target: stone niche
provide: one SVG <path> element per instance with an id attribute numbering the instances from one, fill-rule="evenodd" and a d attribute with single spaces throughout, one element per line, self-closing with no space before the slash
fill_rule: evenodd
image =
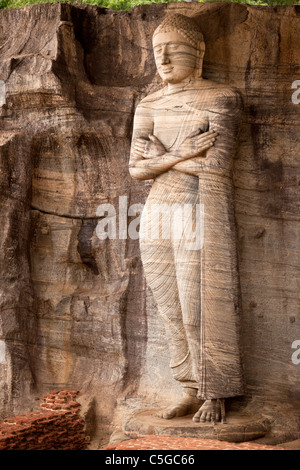
<path id="1" fill-rule="evenodd" d="M 120 213 L 120 206 L 145 203 L 150 184 L 132 180 L 127 172 L 134 110 L 140 99 L 161 86 L 155 67 L 151 42 L 153 31 L 169 11 L 197 17 L 205 38 L 204 77 L 238 87 L 244 97 L 244 111 L 234 169 L 236 215 L 239 235 L 239 258 L 243 313 L 242 343 L 247 396 L 233 401 L 232 405 L 255 410 L 270 420 L 272 434 L 281 441 L 300 437 L 300 367 L 294 341 L 300 340 L 300 197 L 300 133 L 300 105 L 297 92 L 300 78 L 300 6 L 260 7 L 223 2 L 193 3 L 182 2 L 141 6 L 125 13 L 87 5 L 47 4 L 0 11 L 0 58 L 1 99 L 0 170 L 0 203 L 2 226 L 0 236 L 0 418 L 35 410 L 37 397 L 52 390 L 72 388 L 80 391 L 91 436 L 99 446 L 132 409 L 164 403 L 182 393 L 170 375 L 167 343 L 152 295 L 145 282 L 140 259 L 138 240 L 128 237 L 100 240 L 96 232 L 100 217 L 98 206 L 109 203 Z M 122 223 L 117 216 L 117 232 Z M 135 219 L 129 214 L 128 223 Z"/>

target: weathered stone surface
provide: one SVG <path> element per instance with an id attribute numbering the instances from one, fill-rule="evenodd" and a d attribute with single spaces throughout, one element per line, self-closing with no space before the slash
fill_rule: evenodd
<path id="1" fill-rule="evenodd" d="M 145 201 L 150 185 L 130 179 L 128 164 L 133 114 L 140 99 L 161 86 L 155 68 L 151 45 L 152 33 L 168 10 L 197 16 L 207 44 L 203 73 L 205 78 L 235 86 L 242 92 L 245 106 L 234 169 L 236 214 L 238 223 L 240 275 L 243 309 L 243 335 L 244 367 L 247 405 L 271 420 L 272 432 L 290 439 L 300 437 L 300 366 L 291 361 L 293 341 L 300 339 L 299 286 L 299 106 L 292 102 L 292 83 L 300 78 L 300 50 L 297 43 L 300 20 L 299 7 L 258 7 L 217 2 L 199 4 L 193 3 L 155 5 L 139 7 L 130 12 L 115 12 L 91 6 L 41 5 L 0 12 L 0 78 L 6 85 L 6 104 L 1 106 L 0 168 L 1 194 L 0 274 L 1 280 L 0 311 L 0 340 L 5 342 L 5 355 L 1 346 L 0 381 L 1 414 L 6 416 L 35 406 L 33 398 L 50 390 L 70 387 L 95 400 L 93 411 L 100 435 L 111 422 L 117 399 L 125 395 L 151 402 L 177 396 L 180 392 L 170 375 L 168 349 L 151 293 L 145 286 L 137 239 L 98 240 L 96 233 L 98 204 L 110 202 L 118 209 L 119 196 L 128 196 L 128 205 Z"/>
<path id="2" fill-rule="evenodd" d="M 192 422 L 192 415 L 188 415 L 183 417 L 178 417 L 168 420 L 157 417 L 157 409 L 147 411 L 141 411 L 133 413 L 124 423 L 124 430 L 128 436 L 134 435 L 139 437 L 150 435 L 157 435 L 204 438 L 211 439 L 216 439 L 220 441 L 237 442 L 242 442 L 249 441 L 263 437 L 270 430 L 270 425 L 268 421 L 254 416 L 244 415 L 240 413 L 234 412 L 227 416 L 227 424 L 218 423 L 214 425 L 211 423 L 202 423 L 199 427 L 199 423 Z"/>

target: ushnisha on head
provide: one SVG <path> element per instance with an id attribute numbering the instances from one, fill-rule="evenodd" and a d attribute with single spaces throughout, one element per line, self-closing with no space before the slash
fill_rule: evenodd
<path id="1" fill-rule="evenodd" d="M 203 36 L 198 25 L 194 19 L 180 14 L 173 14 L 166 17 L 153 34 L 153 44 L 155 60 L 158 72 L 165 84 L 176 84 L 192 77 L 196 79 L 202 77 L 202 68 L 205 46 Z"/>

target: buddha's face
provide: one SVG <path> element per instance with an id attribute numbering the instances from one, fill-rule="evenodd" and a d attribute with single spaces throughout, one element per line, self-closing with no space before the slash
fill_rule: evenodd
<path id="1" fill-rule="evenodd" d="M 166 33 L 161 32 L 155 35 L 153 41 L 154 55 L 158 73 L 165 83 L 169 83 L 174 84 L 179 83 L 191 75 L 195 70 L 197 66 L 197 51 L 193 46 L 188 43 L 182 35 L 174 30 Z"/>

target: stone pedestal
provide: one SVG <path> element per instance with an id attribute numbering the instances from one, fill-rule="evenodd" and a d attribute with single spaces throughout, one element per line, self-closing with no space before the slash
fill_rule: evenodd
<path id="1" fill-rule="evenodd" d="M 254 440 L 265 436 L 270 428 L 268 420 L 252 415 L 242 415 L 234 411 L 229 412 L 226 417 L 228 423 L 224 424 L 218 423 L 214 425 L 211 423 L 196 423 L 191 420 L 193 415 L 189 415 L 169 420 L 162 419 L 156 416 L 157 408 L 156 409 L 136 411 L 124 422 L 123 429 L 126 435 L 133 437 L 140 437 L 148 435 L 173 436 L 215 439 L 230 442 L 242 442 Z"/>

